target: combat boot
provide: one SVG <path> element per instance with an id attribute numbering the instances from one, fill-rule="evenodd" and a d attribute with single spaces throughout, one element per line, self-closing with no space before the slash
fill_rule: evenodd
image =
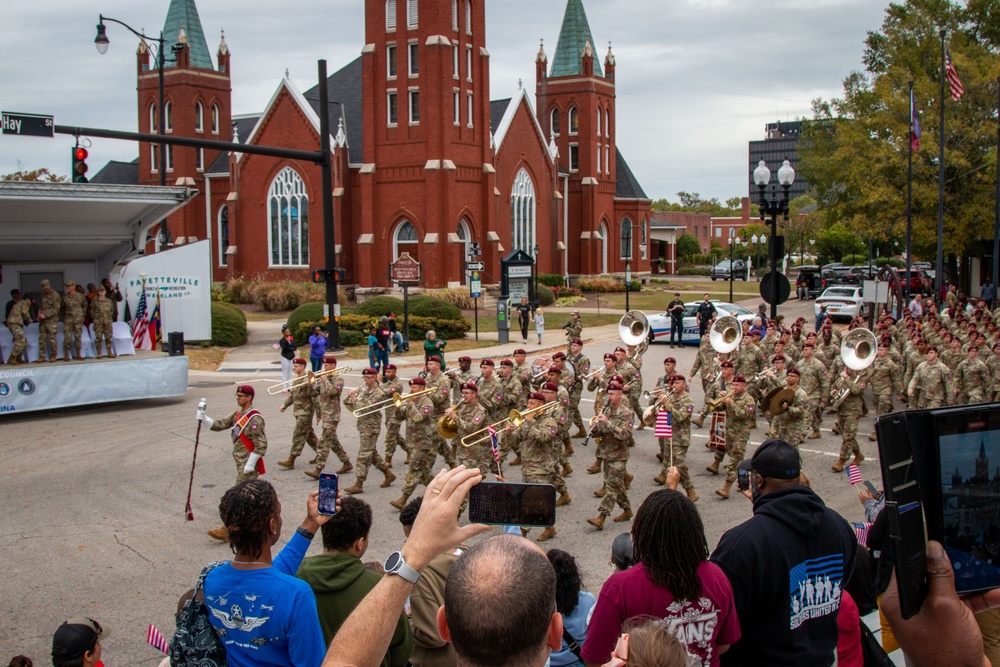
<path id="1" fill-rule="evenodd" d="M 386 455 L 384 461 L 385 459 L 386 465 L 390 468 L 392 468 L 392 455 Z"/>
<path id="2" fill-rule="evenodd" d="M 99 360 L 102 359 L 102 355 L 98 354 L 96 354 L 95 359 Z"/>
<path id="3" fill-rule="evenodd" d="M 624 510 L 619 516 L 614 517 L 613 521 L 619 523 L 624 522 L 629 520 L 633 517 L 633 513 L 630 508 Z"/>
<path id="4" fill-rule="evenodd" d="M 599 530 L 603 530 L 605 521 L 606 515 L 600 514 L 596 517 L 587 519 L 587 523 L 593 526 Z"/>
<path id="5" fill-rule="evenodd" d="M 557 500 L 555 504 L 557 507 L 565 505 L 571 503 L 571 498 L 568 491 L 561 494 Z"/>
<path id="6" fill-rule="evenodd" d="M 404 509 L 409 498 L 410 494 L 403 493 L 400 498 L 392 501 L 390 501 L 390 505 L 400 511 Z"/>
<path id="7" fill-rule="evenodd" d="M 565 448 L 565 456 L 569 457 L 573 455 L 575 452 L 574 448 L 573 448 L 572 444 L 567 444 Z"/>
<path id="8" fill-rule="evenodd" d="M 342 461 L 342 466 L 335 473 L 339 475 L 344 474 L 351 471 L 354 467 L 350 460 Z"/>
<path id="9" fill-rule="evenodd" d="M 724 499 L 728 499 L 730 496 L 730 492 L 733 485 L 732 481 L 727 480 L 722 488 L 715 491 L 715 494 L 719 496 Z"/>
<path id="10" fill-rule="evenodd" d="M 808 437 L 808 439 L 819 439 L 821 436 L 819 429 L 815 429 Z"/>
<path id="11" fill-rule="evenodd" d="M 704 423 L 705 417 L 704 415 L 699 415 L 699 417 L 691 419 L 691 422 L 699 428 L 702 428 Z"/>
<path id="12" fill-rule="evenodd" d="M 520 453 L 518 453 L 513 461 L 511 461 L 510 465 L 513 466 L 521 465 L 522 461 L 522 459 Z"/>
<path id="13" fill-rule="evenodd" d="M 213 538 L 220 541 L 228 542 L 229 537 L 228 534 L 228 529 L 224 526 L 217 528 L 207 531 L 207 534 Z"/>
<path id="14" fill-rule="evenodd" d="M 719 472 L 719 461 L 713 461 L 713 463 L 705 468 L 710 473 L 717 475 Z"/>
<path id="15" fill-rule="evenodd" d="M 658 476 L 654 477 L 653 480 L 656 484 L 661 485 L 665 485 L 666 481 L 665 474 L 661 472 Z"/>
<path id="16" fill-rule="evenodd" d="M 686 493 L 688 498 L 693 502 L 697 502 L 699 497 L 693 486 L 686 488 Z"/>
<path id="17" fill-rule="evenodd" d="M 539 536 L 535 541 L 543 542 L 548 540 L 556 535 L 557 533 L 556 529 L 551 526 L 546 528 Z"/>
<path id="18" fill-rule="evenodd" d="M 290 453 L 286 460 L 278 461 L 276 464 L 287 469 L 294 469 L 294 464 L 299 455 Z"/>
<path id="19" fill-rule="evenodd" d="M 109 352 L 107 356 L 112 359 L 116 358 L 118 356 L 113 352 Z"/>
<path id="20" fill-rule="evenodd" d="M 307 470 L 303 473 L 310 477 L 318 480 L 320 475 L 322 472 L 321 468 L 316 467 L 316 468 Z"/>
<path id="21" fill-rule="evenodd" d="M 354 494 L 363 494 L 363 485 L 365 480 L 362 478 L 357 478 L 354 484 L 351 486 L 343 489 L 343 493 Z"/>
<path id="22" fill-rule="evenodd" d="M 864 456 L 859 450 L 855 455 L 852 461 L 852 465 L 858 465 L 865 460 Z"/>
<path id="23" fill-rule="evenodd" d="M 831 429 L 833 434 L 838 435 L 840 434 L 840 429 L 838 424 L 835 424 Z"/>
<path id="24" fill-rule="evenodd" d="M 570 476 L 573 472 L 571 465 L 567 462 L 564 466 L 563 468 L 562 475 L 564 478 Z"/>
<path id="25" fill-rule="evenodd" d="M 315 465 L 318 459 L 318 454 L 312 458 L 308 463 L 310 464 L 308 465 Z"/>
<path id="26" fill-rule="evenodd" d="M 598 459 L 597 461 L 589 467 L 587 469 L 588 474 L 595 474 L 601 472 L 601 465 Z"/>
<path id="27" fill-rule="evenodd" d="M 594 496 L 599 498 L 603 498 L 606 494 L 606 489 L 603 487 L 594 492 Z"/>
<path id="28" fill-rule="evenodd" d="M 872 432 L 868 437 L 869 441 L 877 441 L 877 434 L 874 432 Z"/>
<path id="29" fill-rule="evenodd" d="M 839 473 L 844 472 L 846 462 L 846 459 L 838 459 L 838 462 L 832 466 L 832 472 Z"/>
<path id="30" fill-rule="evenodd" d="M 578 428 L 578 430 L 574 435 L 570 436 L 575 439 L 580 439 L 585 438 L 587 434 L 582 428 Z"/>
<path id="31" fill-rule="evenodd" d="M 380 485 L 381 488 L 386 488 L 390 486 L 392 482 L 396 480 L 396 476 L 387 466 L 383 471 L 385 478 Z"/>
<path id="32" fill-rule="evenodd" d="M 409 451 L 406 452 L 406 457 L 404 461 L 404 465 L 409 465 L 411 460 L 411 456 Z"/>
<path id="33" fill-rule="evenodd" d="M 624 489 L 629 491 L 631 483 L 635 476 L 626 472 L 624 479 Z"/>
<path id="34" fill-rule="evenodd" d="M 658 452 L 656 455 L 657 460 L 661 463 L 663 462 L 663 456 L 662 452 Z"/>

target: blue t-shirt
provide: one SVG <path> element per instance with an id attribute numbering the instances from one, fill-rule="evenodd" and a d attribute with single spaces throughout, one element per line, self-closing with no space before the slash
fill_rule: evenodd
<path id="1" fill-rule="evenodd" d="M 309 541 L 296 533 L 273 561 L 273 567 L 255 570 L 237 570 L 228 563 L 211 570 L 205 579 L 204 596 L 210 611 L 210 620 L 225 647 L 228 666 L 233 667 L 319 667 L 325 656 L 326 648 L 318 617 L 315 596 L 309 585 L 294 576 L 309 545 Z"/>

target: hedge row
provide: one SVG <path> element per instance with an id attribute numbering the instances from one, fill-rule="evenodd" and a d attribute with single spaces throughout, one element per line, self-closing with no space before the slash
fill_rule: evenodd
<path id="1" fill-rule="evenodd" d="M 545 285 L 552 288 L 565 286 L 565 281 L 563 276 L 558 274 L 538 274 L 538 280 L 540 284 Z"/>
<path id="2" fill-rule="evenodd" d="M 428 330 L 435 330 L 439 338 L 449 339 L 463 337 L 471 328 L 471 322 L 461 317 L 455 318 L 427 317 L 410 314 L 409 321 L 411 339 L 423 338 Z M 322 319 L 323 303 L 307 303 L 298 308 L 289 316 L 288 325 L 292 331 L 298 345 L 306 344 L 314 326 L 318 324 L 324 331 L 328 327 Z M 377 321 L 376 316 L 354 313 L 343 313 L 338 321 L 342 345 L 365 345 L 369 330 Z M 404 324 L 400 315 L 396 320 L 399 328 Z M 344 337 L 348 332 L 357 336 Z"/>
<path id="3" fill-rule="evenodd" d="M 231 304 L 215 300 L 211 303 L 212 325 L 212 346 L 235 347 L 241 346 L 247 342 L 248 335 L 245 315 L 242 310 Z"/>

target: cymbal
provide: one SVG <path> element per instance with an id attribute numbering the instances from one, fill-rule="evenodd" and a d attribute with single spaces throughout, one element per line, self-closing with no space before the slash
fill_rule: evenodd
<path id="1" fill-rule="evenodd" d="M 789 388 L 785 388 L 775 393 L 768 405 L 768 411 L 773 415 L 779 415 L 784 413 L 789 405 L 793 404 L 795 397 L 795 392 Z M 782 403 L 788 404 L 783 406 Z"/>

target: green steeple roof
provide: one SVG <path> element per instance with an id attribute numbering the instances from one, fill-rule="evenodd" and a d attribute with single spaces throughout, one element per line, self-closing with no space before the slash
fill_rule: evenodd
<path id="1" fill-rule="evenodd" d="M 191 66 L 206 69 L 214 69 L 214 67 L 194 0 L 171 0 L 163 30 L 168 59 L 170 47 L 178 41 L 180 30 L 184 30 L 189 50 Z M 176 66 L 168 60 L 166 66 Z"/>
<path id="2" fill-rule="evenodd" d="M 582 0 L 568 0 L 550 76 L 554 77 L 578 75 L 582 74 L 582 64 L 581 57 L 588 41 L 593 49 L 595 45 Z M 594 61 L 594 76 L 603 76 L 600 59 L 595 54 Z"/>

